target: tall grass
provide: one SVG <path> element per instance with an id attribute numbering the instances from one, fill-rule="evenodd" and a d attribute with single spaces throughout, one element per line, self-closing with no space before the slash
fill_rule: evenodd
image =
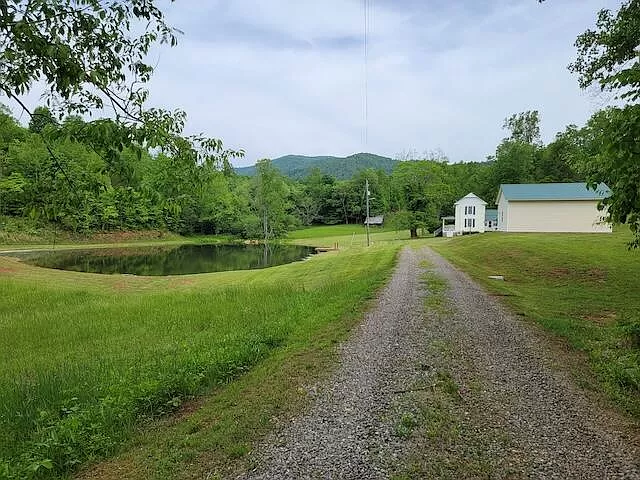
<path id="1" fill-rule="evenodd" d="M 307 337 L 312 343 L 314 332 L 359 309 L 385 279 L 394 261 L 397 246 L 389 245 L 366 250 L 358 249 L 318 256 L 304 262 L 264 270 L 153 279 L 47 271 L 0 258 L 8 274 L 1 274 L 0 335 L 0 478 L 37 478 L 60 475 L 74 470 L 79 464 L 113 454 L 141 420 L 175 411 L 185 399 L 231 381 L 295 337 Z"/>

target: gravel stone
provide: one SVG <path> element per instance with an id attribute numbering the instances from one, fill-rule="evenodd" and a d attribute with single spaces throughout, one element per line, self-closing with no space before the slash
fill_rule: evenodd
<path id="1" fill-rule="evenodd" d="M 487 425 L 498 426 L 509 436 L 516 459 L 528 467 L 519 473 L 521 478 L 577 479 L 640 479 L 640 435 L 636 424 L 616 413 L 597 405 L 575 383 L 569 372 L 536 327 L 515 316 L 468 277 L 430 249 L 426 253 L 435 273 L 446 279 L 449 285 L 448 297 L 455 310 L 438 328 L 447 330 L 449 335 L 457 341 L 459 351 L 463 352 L 465 363 L 471 366 L 483 387 L 478 401 L 490 415 L 482 420 Z"/>
<path id="2" fill-rule="evenodd" d="M 427 247 L 419 251 L 406 247 L 401 253 L 395 273 L 358 329 L 340 348 L 340 367 L 326 384 L 312 387 L 314 402 L 307 412 L 282 424 L 250 453 L 254 469 L 237 477 L 244 479 L 368 479 L 389 478 L 415 449 L 411 437 L 401 438 L 394 434 L 393 411 L 412 387 L 426 384 L 434 371 L 433 365 L 446 363 L 454 377 L 460 381 L 465 402 L 461 420 L 477 436 L 490 436 L 500 431 L 508 440 L 508 449 L 498 442 L 485 441 L 485 455 L 498 459 L 493 465 L 508 465 L 509 473 L 496 472 L 489 478 L 640 479 L 640 434 L 630 421 L 595 404 L 575 385 L 570 373 L 558 365 L 558 358 L 535 328 L 511 313 L 464 274 Z M 426 258 L 432 266 L 428 268 L 449 282 L 448 301 L 453 308 L 444 315 L 425 312 L 423 299 L 427 293 L 420 277 L 425 270 L 420 263 Z M 435 358 L 433 346 L 439 342 L 453 342 L 463 358 Z M 466 380 L 481 384 L 480 391 L 467 391 L 464 386 Z M 464 458 L 455 458 L 457 450 L 452 447 L 452 462 L 463 462 Z"/>
<path id="3" fill-rule="evenodd" d="M 340 347 L 340 367 L 328 384 L 321 387 L 316 394 L 315 403 L 306 414 L 292 420 L 258 447 L 255 454 L 256 469 L 240 477 L 247 479 L 303 479 L 312 478 L 335 479 L 367 479 L 388 478 L 381 465 L 386 457 L 386 447 L 392 443 L 392 431 L 383 418 L 397 390 L 405 384 L 405 377 L 420 370 L 416 360 L 419 356 L 416 342 L 423 338 L 422 303 L 424 292 L 419 280 L 421 255 L 410 249 L 404 249 L 391 280 L 381 293 L 374 308 L 366 314 L 363 322 L 352 337 Z"/>

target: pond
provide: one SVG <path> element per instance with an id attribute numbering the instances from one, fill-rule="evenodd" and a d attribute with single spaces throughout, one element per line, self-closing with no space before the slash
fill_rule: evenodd
<path id="1" fill-rule="evenodd" d="M 292 245 L 237 245 L 191 245 L 92 249 L 74 250 L 63 250 L 43 252 L 32 252 L 23 256 L 23 261 L 41 267 L 75 271 L 108 274 L 124 274 L 158 276 L 169 275 L 178 275 L 237 270 L 258 269 L 299 261 L 316 252 L 313 247 Z"/>

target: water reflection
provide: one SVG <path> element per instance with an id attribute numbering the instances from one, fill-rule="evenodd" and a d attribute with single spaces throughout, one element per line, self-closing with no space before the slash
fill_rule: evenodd
<path id="1" fill-rule="evenodd" d="M 153 276 L 191 274 L 221 271 L 259 269 L 298 261 L 314 253 L 313 247 L 290 245 L 182 245 L 171 247 L 147 247 L 70 250 L 32 253 L 24 257 L 25 262 L 42 267 L 93 273 L 147 275 Z"/>

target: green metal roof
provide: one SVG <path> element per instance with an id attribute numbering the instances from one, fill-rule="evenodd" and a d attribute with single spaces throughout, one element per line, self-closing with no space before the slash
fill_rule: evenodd
<path id="1" fill-rule="evenodd" d="M 600 200 L 609 196 L 611 193 L 610 189 L 603 183 L 599 184 L 596 190 L 588 189 L 586 183 L 544 183 L 540 184 L 502 184 L 499 189 L 497 201 L 499 201 L 501 191 L 507 200 L 512 201 L 578 200 Z"/>
<path id="2" fill-rule="evenodd" d="M 485 212 L 485 220 L 497 221 L 498 216 L 498 212 L 497 209 L 486 209 Z"/>

